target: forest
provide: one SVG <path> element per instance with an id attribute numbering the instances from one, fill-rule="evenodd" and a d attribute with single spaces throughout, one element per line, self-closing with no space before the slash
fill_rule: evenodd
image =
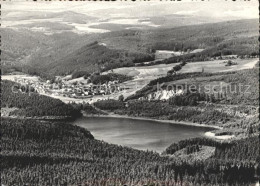
<path id="1" fill-rule="evenodd" d="M 201 78 L 203 77 L 212 78 L 216 81 L 220 82 L 224 82 L 230 85 L 228 88 L 223 88 L 222 92 L 219 90 L 219 94 L 215 94 L 214 98 L 216 103 L 237 105 L 236 104 L 252 105 L 256 106 L 259 105 L 259 92 L 258 90 L 259 84 L 258 80 L 259 68 L 256 68 L 260 65 L 258 63 L 255 68 L 250 69 L 242 70 L 231 72 L 207 73 L 203 72 L 199 72 L 183 73 L 173 74 L 158 78 L 150 81 L 145 87 L 138 91 L 134 94 L 126 98 L 126 100 L 132 100 L 147 96 L 147 95 L 152 93 L 158 91 L 158 87 L 163 88 L 161 89 L 166 89 L 168 84 L 178 80 L 185 79 L 188 83 L 190 79 Z M 206 80 L 210 85 L 212 80 Z M 196 84 L 200 85 L 202 82 L 197 81 Z M 209 99 L 213 96 L 208 93 Z M 201 96 L 206 92 L 200 92 Z M 187 85 L 187 89 L 189 89 L 189 83 Z M 196 91 L 200 91 L 197 88 Z M 203 87 L 202 85 L 198 87 Z"/>
<path id="2" fill-rule="evenodd" d="M 94 107 L 88 103 L 82 102 L 84 103 L 77 103 L 73 102 L 68 104 L 70 105 L 77 110 L 80 110 L 89 115 L 105 115 L 107 114 L 103 112 L 99 110 L 98 110 Z"/>
<path id="3" fill-rule="evenodd" d="M 187 62 L 206 61 L 218 58 L 224 55 L 236 55 L 240 58 L 257 57 L 259 53 L 257 20 L 240 20 L 227 22 L 140 31 L 133 30 L 105 33 L 98 36 L 88 37 L 74 35 L 70 36 L 66 33 L 40 37 L 36 33 L 25 31 L 20 33 L 10 29 L 3 30 L 4 34 L 8 36 L 10 42 L 6 42 L 4 56 L 7 61 L 20 61 L 19 57 L 22 56 L 29 61 L 26 65 L 6 66 L 5 72 L 20 71 L 50 79 L 58 75 L 65 75 L 72 74 L 72 78 L 83 77 L 90 77 L 92 73 L 98 73 L 91 78 L 94 84 L 117 80 L 121 82 L 132 79 L 127 76 L 115 74 L 100 75 L 101 72 L 121 67 L 136 66 L 154 60 L 156 50 L 167 50 L 188 52 L 187 54 L 163 60 L 158 63 L 181 63 L 168 72 L 167 76 L 153 80 L 145 87 L 126 99 L 98 101 L 92 105 L 86 103 L 78 104 L 74 103 L 66 104 L 59 100 L 38 94 L 30 87 L 8 81 L 1 81 L 1 109 L 14 108 L 10 115 L 1 119 L 1 181 L 3 185 L 87 185 L 91 186 L 108 185 L 221 185 L 253 185 L 259 180 L 260 170 L 259 140 L 258 136 L 259 130 L 259 72 L 258 68 L 234 72 L 216 73 L 177 73 Z M 106 114 L 94 107 L 117 114 L 166 120 L 181 121 L 224 127 L 222 131 L 214 131 L 216 136 L 237 134 L 241 135 L 239 140 L 222 142 L 208 138 L 195 138 L 182 140 L 169 146 L 162 155 L 152 151 L 142 151 L 122 146 L 110 144 L 96 139 L 88 130 L 74 125 L 67 121 L 49 121 L 30 119 L 25 117 L 58 116 L 76 118 L 81 116 L 81 111 L 91 114 Z M 157 84 L 166 84 L 178 80 L 196 78 L 212 78 L 211 82 L 218 81 L 229 83 L 234 87 L 240 84 L 250 85 L 248 90 L 251 94 L 244 94 L 247 87 L 243 88 L 241 92 L 228 92 L 218 97 L 211 94 L 188 92 L 182 95 L 172 97 L 168 100 L 137 100 L 157 90 Z M 174 153 L 184 149 L 186 154 L 190 155 L 199 152 L 201 146 L 207 146 L 214 147 L 214 155 L 204 160 L 174 158 Z M 197 53 L 190 53 L 196 49 L 203 49 Z M 21 116 L 25 119 L 11 118 L 13 116 Z M 107 42 L 108 46 L 99 44 Z M 38 52 L 34 49 L 39 46 Z"/>
<path id="4" fill-rule="evenodd" d="M 40 35 L 34 32 L 25 31 L 21 33 L 10 29 L 2 29 L 3 34 L 11 41 L 4 43 L 4 49 L 3 54 L 7 64 L 11 61 L 20 61 L 16 58 L 24 54 L 32 57 L 31 61 L 27 62 L 22 66 L 18 63 L 11 65 L 3 65 L 6 73 L 17 70 L 34 75 L 38 75 L 47 79 L 51 79 L 56 75 L 64 75 L 73 74 L 83 70 L 87 73 L 92 73 L 98 71 L 104 71 L 121 67 L 135 66 L 144 62 L 149 62 L 154 60 L 154 54 L 156 50 L 165 50 L 191 52 L 181 56 L 176 56 L 162 61 L 159 63 L 191 62 L 196 61 L 205 61 L 226 55 L 237 55 L 240 57 L 256 57 L 259 55 L 258 38 L 257 19 L 251 19 L 247 20 L 241 20 L 208 24 L 187 26 L 183 26 L 175 28 L 166 28 L 147 31 L 133 30 L 114 31 L 99 35 L 92 35 L 91 37 L 79 36 L 73 34 L 63 33 L 48 37 L 44 35 Z M 35 46 L 42 48 L 37 53 L 33 53 Z M 190 53 L 195 49 L 203 49 L 203 51 L 196 53 Z M 107 48 L 99 43 L 108 43 Z M 16 55 L 11 55 L 11 53 L 6 51 L 11 51 Z M 52 47 L 45 47 L 50 45 Z"/>
<path id="5" fill-rule="evenodd" d="M 75 118 L 81 116 L 81 112 L 70 105 L 65 104 L 61 100 L 42 95 L 36 93 L 30 89 L 26 89 L 25 86 L 11 81 L 3 80 L 1 83 L 1 95 L 2 93 L 1 102 L 1 108 L 19 108 L 10 113 L 11 115 L 20 116 L 31 117 L 35 116 L 39 117 L 44 116 L 62 116 L 66 117 Z"/>
<path id="6" fill-rule="evenodd" d="M 179 99 L 177 95 L 175 100 L 171 98 L 167 101 L 162 101 L 156 100 L 152 101 L 144 100 L 130 100 L 125 103 L 121 101 L 117 100 L 108 100 L 100 101 L 93 104 L 97 107 L 102 110 L 106 110 L 112 112 L 116 114 L 129 116 L 134 117 L 140 117 L 164 120 L 170 120 L 178 122 L 190 122 L 198 124 L 207 124 L 205 125 L 224 127 L 223 129 L 215 132 L 217 136 L 226 135 L 240 135 L 244 136 L 253 135 L 257 134 L 259 126 L 258 108 L 248 105 L 238 105 L 230 107 L 222 104 L 214 103 L 210 102 L 210 98 L 201 96 L 199 94 L 189 95 L 190 94 Z M 205 101 L 201 101 L 201 99 L 205 99 Z"/>
<path id="7" fill-rule="evenodd" d="M 124 109 L 125 107 L 125 103 L 121 101 L 112 99 L 107 99 L 109 100 L 101 100 L 94 103 L 94 107 L 95 106 L 100 109 L 102 110 L 106 110 L 113 111 L 119 109 Z"/>
<path id="8" fill-rule="evenodd" d="M 230 145 L 225 145 L 219 144 L 220 148 L 216 152 L 215 156 L 204 161 L 183 161 L 166 156 L 160 156 L 158 153 L 149 151 L 141 151 L 125 147 L 110 144 L 94 139 L 92 135 L 85 129 L 66 123 L 49 122 L 45 121 L 20 119 L 3 119 L 1 126 L 2 135 L 1 164 L 2 169 L 1 180 L 3 185 L 87 185 L 95 186 L 108 184 L 133 185 L 141 184 L 143 185 L 164 184 L 173 185 L 177 184 L 188 185 L 222 185 L 226 184 L 231 185 L 248 185 L 257 181 L 260 169 L 259 164 L 250 160 L 255 160 L 259 153 L 258 149 L 248 151 L 244 150 L 240 152 L 239 149 L 252 149 L 258 143 L 254 137 L 250 140 L 238 141 L 234 148 Z M 227 152 L 238 153 L 235 158 L 229 161 L 229 157 L 234 158 L 229 154 L 223 158 L 222 154 Z M 186 142 L 187 145 L 197 143 L 197 139 Z M 211 142 L 201 140 L 203 144 Z"/>
<path id="9" fill-rule="evenodd" d="M 123 83 L 121 82 L 127 81 L 132 79 L 132 77 L 120 74 L 114 73 L 107 73 L 109 74 L 100 75 L 96 75 L 90 76 L 90 79 L 93 84 L 101 84 L 108 83 L 110 81 L 118 81 L 118 83 Z"/>
<path id="10" fill-rule="evenodd" d="M 52 63 L 48 64 L 48 66 L 41 66 L 45 64 L 40 64 L 39 66 L 31 65 L 26 65 L 23 67 L 23 71 L 30 74 L 39 76 L 45 79 L 51 79 L 58 75 L 62 76 L 71 74 L 75 77 L 79 76 L 83 71 L 85 75 L 91 74 L 95 72 L 102 72 L 113 69 L 121 67 L 126 67 L 133 66 L 137 63 L 141 62 L 150 61 L 154 59 L 154 55 L 150 54 L 138 52 L 134 52 L 111 49 L 101 45 L 96 41 L 93 42 L 85 45 L 75 51 L 71 51 L 70 53 L 58 60 Z"/>
<path id="11" fill-rule="evenodd" d="M 228 75 L 237 73 L 235 72 L 225 72 L 213 73 L 209 73 L 203 72 L 205 73 L 199 72 L 189 72 L 187 73 L 181 73 L 173 74 L 169 74 L 166 76 L 160 77 L 156 79 L 150 81 L 145 87 L 140 90 L 136 91 L 136 93 L 126 98 L 126 100 L 128 100 L 137 99 L 141 97 L 145 97 L 148 94 L 154 92 L 158 90 L 158 84 L 161 88 L 165 89 L 167 85 L 167 83 L 172 82 L 183 79 L 188 79 L 202 77 L 209 77 L 221 75 Z"/>
<path id="12" fill-rule="evenodd" d="M 169 146 L 165 151 L 163 154 L 173 154 L 179 150 L 184 148 L 188 146 L 198 145 L 202 145 L 216 147 L 214 158 L 218 159 L 227 160 L 235 160 L 240 161 L 255 162 L 260 163 L 260 156 L 259 141 L 258 136 L 253 136 L 255 137 L 250 137 L 238 140 L 232 141 L 225 141 L 223 142 L 208 138 L 195 138 L 182 140 Z"/>
<path id="13" fill-rule="evenodd" d="M 106 110 L 113 110 L 115 114 L 126 115 L 136 117 L 142 117 L 158 119 L 165 120 L 184 121 L 188 121 L 196 123 L 220 126 L 227 122 L 235 121 L 237 117 L 234 115 L 226 114 L 225 110 L 221 110 L 213 105 L 206 105 L 202 104 L 198 106 L 191 106 L 191 104 L 188 106 L 182 106 L 172 105 L 166 102 L 158 101 L 137 100 L 135 101 L 130 101 L 127 103 L 127 107 L 123 108 L 117 108 L 108 105 Z M 97 107 L 100 105 L 96 105 Z"/>

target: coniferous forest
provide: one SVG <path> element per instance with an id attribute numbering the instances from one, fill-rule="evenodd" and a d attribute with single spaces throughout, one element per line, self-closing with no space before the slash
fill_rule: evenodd
<path id="1" fill-rule="evenodd" d="M 228 144 L 215 142 L 207 139 L 192 139 L 180 142 L 168 148 L 165 155 L 160 155 L 157 153 L 149 151 L 141 151 L 116 145 L 109 144 L 102 141 L 95 140 L 91 134 L 87 130 L 65 123 L 61 123 L 21 119 L 3 119 L 1 124 L 2 138 L 2 147 L 1 152 L 2 160 L 1 167 L 2 171 L 1 178 L 2 184 L 7 185 L 104 185 L 108 184 L 117 185 L 152 185 L 156 184 L 171 185 L 175 185 L 179 184 L 186 185 L 248 185 L 255 182 L 258 178 L 260 169 L 259 158 L 259 148 L 255 149 L 259 142 L 257 137 Z M 191 160 L 187 161 L 172 158 L 170 154 L 176 150 L 192 144 L 213 146 L 217 148 L 214 156 L 204 161 Z"/>
<path id="2" fill-rule="evenodd" d="M 68 117 L 75 118 L 81 116 L 80 110 L 75 109 L 70 105 L 65 104 L 60 100 L 51 98 L 47 96 L 41 95 L 32 90 L 27 86 L 9 81 L 5 80 L 1 82 L 2 89 L 1 104 L 1 108 L 18 108 L 12 112 L 8 115 L 31 117 L 53 116 Z"/>
<path id="3" fill-rule="evenodd" d="M 207 2 L 152 2 L 148 6 L 143 2 L 96 2 L 44 2 L 37 1 L 19 2 L 3 1 L 1 21 L 1 73 L 2 77 L 1 86 L 1 186 L 237 186 L 259 185 L 260 175 L 259 106 L 259 28 L 258 12 L 255 0 L 250 1 L 228 2 L 217 3 Z M 103 5 L 99 3 L 110 3 Z"/>

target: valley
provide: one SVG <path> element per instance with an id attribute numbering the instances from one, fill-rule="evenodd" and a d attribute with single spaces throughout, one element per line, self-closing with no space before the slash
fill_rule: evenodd
<path id="1" fill-rule="evenodd" d="M 148 7 L 144 2 L 88 2 L 87 6 L 81 2 L 35 2 L 7 2 L 3 2 L 1 33 L 1 135 L 2 139 L 1 154 L 3 161 L 1 179 L 2 185 L 89 185 L 93 186 L 108 185 L 207 185 L 211 186 L 228 185 L 251 185 L 257 183 L 260 174 L 259 133 L 259 72 L 258 11 L 254 8 L 255 2 L 226 2 L 226 7 L 212 2 L 151 2 Z"/>
<path id="2" fill-rule="evenodd" d="M 102 73 L 104 75 L 111 73 L 120 74 L 132 77 L 132 79 L 121 83 L 111 84 L 111 82 L 106 82 L 110 85 L 119 88 L 119 90 L 114 90 L 106 96 L 105 92 L 110 88 L 96 85 L 100 89 L 104 91 L 104 95 L 95 95 L 83 94 L 87 89 L 91 89 L 92 83 L 87 81 L 82 77 L 69 80 L 64 80 L 60 82 L 55 82 L 51 84 L 44 82 L 44 80 L 37 76 L 23 75 L 3 75 L 2 78 L 4 80 L 9 80 L 14 81 L 20 83 L 24 83 L 35 88 L 39 93 L 44 95 L 48 95 L 61 100 L 66 103 L 73 102 L 78 102 L 76 103 L 84 102 L 93 103 L 98 100 L 109 99 L 118 99 L 119 96 L 122 95 L 126 98 L 136 93 L 136 91 L 140 90 L 146 86 L 150 81 L 167 75 L 167 71 L 171 70 L 175 65 L 178 65 L 178 62 L 173 64 L 162 64 L 149 66 L 139 67 L 127 67 L 119 68 L 107 71 Z M 189 63 L 177 73 L 184 73 L 201 72 L 203 68 L 205 73 L 230 72 L 240 70 L 249 69 L 254 67 L 258 61 L 258 59 L 253 58 L 251 59 L 237 59 L 233 60 L 238 64 L 236 65 L 227 67 L 224 62 L 225 60 L 220 60 L 201 62 L 197 62 Z M 173 82 L 171 82 L 177 84 L 183 84 L 187 81 L 191 81 L 186 79 Z M 76 93 L 81 96 L 76 99 Z M 160 94 L 164 94 L 162 91 L 158 90 Z M 65 93 L 70 91 L 70 95 Z"/>

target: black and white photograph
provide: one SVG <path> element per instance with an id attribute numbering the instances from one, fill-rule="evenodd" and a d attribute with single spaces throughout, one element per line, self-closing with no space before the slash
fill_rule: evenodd
<path id="1" fill-rule="evenodd" d="M 1 89 L 1 186 L 259 186 L 260 173 L 259 110 L 259 1 L 221 0 L 125 0 L 107 1 L 8 0 L 0 2 Z"/>

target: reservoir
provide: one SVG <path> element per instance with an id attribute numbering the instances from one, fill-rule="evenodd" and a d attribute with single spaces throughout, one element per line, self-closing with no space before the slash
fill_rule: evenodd
<path id="1" fill-rule="evenodd" d="M 124 118 L 98 117 L 82 117 L 73 122 L 73 124 L 83 127 L 90 131 L 95 138 L 95 139 L 102 140 L 109 143 L 130 147 L 141 150 L 150 150 L 155 151 L 160 153 L 166 149 L 171 144 L 180 140 L 196 137 L 203 137 L 205 132 L 212 130 L 211 128 L 190 126 L 177 124 L 165 123 L 154 121 Z"/>

